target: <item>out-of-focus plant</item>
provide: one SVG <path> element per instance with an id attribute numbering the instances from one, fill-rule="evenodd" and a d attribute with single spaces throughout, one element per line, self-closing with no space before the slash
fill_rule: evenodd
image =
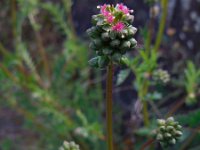
<path id="1" fill-rule="evenodd" d="M 185 83 L 184 81 L 185 88 L 187 92 L 186 104 L 191 105 L 195 104 L 197 101 L 197 96 L 196 98 L 199 89 L 198 88 L 199 84 L 200 70 L 196 68 L 195 64 L 193 62 L 189 61 L 187 63 L 187 68 L 185 70 Z"/>
<path id="2" fill-rule="evenodd" d="M 182 134 L 182 126 L 176 121 L 175 121 L 173 117 L 170 117 L 165 120 L 163 119 L 158 119 L 157 121 L 158 125 L 158 129 L 156 131 L 156 139 L 163 144 L 164 147 L 169 147 L 167 146 L 176 144 L 177 140 L 179 139 Z"/>
<path id="3" fill-rule="evenodd" d="M 104 149 L 104 144 L 101 142 L 104 138 L 102 131 L 102 125 L 98 122 L 102 120 L 99 114 L 100 103 L 102 93 L 100 85 L 90 85 L 93 81 L 90 79 L 89 68 L 87 65 L 87 47 L 80 39 L 76 37 L 75 33 L 72 29 L 73 25 L 68 16 L 71 12 L 71 6 L 68 6 L 70 0 L 63 0 L 62 3 L 49 3 L 32 0 L 28 1 L 24 0 L 12 0 L 12 13 L 13 33 L 14 37 L 11 43 L 13 48 L 12 52 L 5 47 L 4 43 L 0 43 L 1 62 L 0 63 L 0 82 L 5 85 L 0 87 L 0 91 L 3 100 L 7 102 L 6 104 L 1 100 L 1 104 L 11 108 L 15 110 L 25 118 L 24 126 L 29 128 L 39 134 L 37 149 L 56 149 L 61 141 L 68 139 L 76 141 L 83 150 L 94 149 Z M 44 29 L 45 20 L 49 25 L 53 25 L 52 31 L 56 35 L 65 37 L 59 44 L 59 46 L 54 43 L 45 44 L 45 37 L 42 33 Z M 27 28 L 29 31 L 25 39 L 24 33 Z M 27 38 L 30 33 L 31 39 Z"/>
<path id="4" fill-rule="evenodd" d="M 60 150 L 80 150 L 79 144 L 78 146 L 75 142 L 71 141 L 73 142 L 71 142 L 64 141 L 63 144 L 59 149 Z"/>

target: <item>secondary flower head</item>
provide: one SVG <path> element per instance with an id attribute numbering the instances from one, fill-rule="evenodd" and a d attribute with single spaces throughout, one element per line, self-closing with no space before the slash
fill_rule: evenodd
<path id="1" fill-rule="evenodd" d="M 125 14 L 129 14 L 133 12 L 133 10 L 131 10 L 126 6 L 122 3 L 116 5 L 117 9 L 124 13 Z"/>
<path id="2" fill-rule="evenodd" d="M 121 32 L 124 28 L 125 27 L 124 23 L 120 22 L 117 22 L 116 24 L 112 26 L 112 30 L 119 32 Z"/>
<path id="3" fill-rule="evenodd" d="M 124 57 L 124 55 L 127 51 L 132 49 L 136 47 L 137 43 L 137 42 L 133 37 L 135 34 L 137 30 L 136 28 L 132 26 L 132 21 L 133 23 L 134 16 L 130 14 L 130 13 L 134 12 L 131 10 L 126 6 L 122 4 L 117 4 L 116 6 L 107 4 L 103 4 L 105 5 L 98 6 L 96 7 L 100 10 L 99 14 L 95 15 L 92 16 L 93 27 L 87 30 L 88 34 L 91 38 L 92 40 L 90 44 L 90 48 L 95 51 L 98 56 L 92 59 L 91 58 L 90 65 L 91 65 L 95 67 L 99 67 L 102 68 L 107 66 L 111 61 L 117 64 L 119 64 L 123 63 Z"/>

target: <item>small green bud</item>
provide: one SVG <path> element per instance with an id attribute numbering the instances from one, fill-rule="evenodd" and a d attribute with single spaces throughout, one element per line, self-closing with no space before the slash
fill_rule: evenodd
<path id="1" fill-rule="evenodd" d="M 127 31 L 126 29 L 122 31 L 121 33 L 125 38 L 128 34 L 128 29 Z"/>
<path id="2" fill-rule="evenodd" d="M 102 42 L 101 39 L 98 38 L 93 40 L 95 45 L 98 47 L 101 47 L 102 46 Z"/>
<path id="3" fill-rule="evenodd" d="M 182 132 L 180 131 L 176 131 L 175 133 L 178 137 L 182 136 Z"/>
<path id="4" fill-rule="evenodd" d="M 131 48 L 135 48 L 137 45 L 137 41 L 133 38 L 132 38 L 129 40 L 131 44 Z"/>
<path id="5" fill-rule="evenodd" d="M 166 130 L 170 132 L 174 130 L 174 127 L 172 126 L 167 126 Z"/>
<path id="6" fill-rule="evenodd" d="M 117 35 L 118 34 L 114 31 L 111 31 L 109 34 L 109 35 L 112 40 L 116 39 Z"/>
<path id="7" fill-rule="evenodd" d="M 129 15 L 126 17 L 128 22 L 129 23 L 131 24 L 134 20 L 134 16 L 130 15 Z"/>
<path id="8" fill-rule="evenodd" d="M 124 56 L 122 58 L 121 56 L 120 64 L 129 66 L 130 62 L 128 58 Z"/>
<path id="9" fill-rule="evenodd" d="M 104 68 L 105 67 L 109 64 L 109 60 L 108 57 L 104 56 L 100 56 L 98 60 L 98 65 L 100 68 Z"/>
<path id="10" fill-rule="evenodd" d="M 165 120 L 163 119 L 158 119 L 157 122 L 159 126 L 164 126 L 165 124 Z"/>
<path id="11" fill-rule="evenodd" d="M 96 51 L 98 50 L 97 47 L 94 42 L 92 42 L 89 44 L 89 48 Z"/>
<path id="12" fill-rule="evenodd" d="M 130 49 L 131 45 L 131 42 L 129 41 L 124 41 L 121 46 L 120 49 L 125 50 L 126 50 Z"/>
<path id="13" fill-rule="evenodd" d="M 162 134 L 158 134 L 156 137 L 157 140 L 162 141 L 163 139 L 163 138 Z"/>
<path id="14" fill-rule="evenodd" d="M 110 42 L 110 44 L 113 48 L 114 46 L 114 48 L 119 46 L 120 45 L 120 41 L 117 39 L 113 40 Z"/>
<path id="15" fill-rule="evenodd" d="M 122 57 L 123 56 L 119 53 L 114 53 L 112 56 L 112 60 L 118 63 L 119 63 Z"/>
<path id="16" fill-rule="evenodd" d="M 177 129 L 180 129 L 178 130 L 182 129 L 182 126 L 181 125 L 177 125 Z"/>
<path id="17" fill-rule="evenodd" d="M 167 138 L 170 138 L 172 135 L 170 133 L 166 133 L 163 135 Z"/>
<path id="18" fill-rule="evenodd" d="M 176 140 L 177 139 L 173 138 L 168 142 L 173 145 L 176 144 Z"/>
<path id="19" fill-rule="evenodd" d="M 86 31 L 88 35 L 92 38 L 94 38 L 98 36 L 98 32 L 96 27 L 92 27 L 88 29 L 86 30 L 88 31 Z"/>
<path id="20" fill-rule="evenodd" d="M 78 146 L 75 142 L 70 142 L 64 141 L 63 146 L 60 147 L 59 150 L 80 150 L 79 144 Z"/>
<path id="21" fill-rule="evenodd" d="M 114 51 L 112 49 L 108 48 L 103 48 L 102 51 L 105 55 L 109 55 Z"/>
<path id="22" fill-rule="evenodd" d="M 128 28 L 128 32 L 129 36 L 133 36 L 137 31 L 137 28 L 136 28 L 132 26 L 131 26 L 129 27 Z"/>
<path id="23" fill-rule="evenodd" d="M 103 33 L 101 35 L 102 40 L 105 41 L 109 41 L 110 37 L 109 38 L 109 33 L 107 32 Z"/>
<path id="24" fill-rule="evenodd" d="M 174 118 L 173 117 L 169 117 L 168 119 L 167 117 L 167 123 L 171 123 L 174 122 Z"/>
<path id="25" fill-rule="evenodd" d="M 166 130 L 165 126 L 160 126 L 159 129 L 162 133 L 163 132 Z"/>

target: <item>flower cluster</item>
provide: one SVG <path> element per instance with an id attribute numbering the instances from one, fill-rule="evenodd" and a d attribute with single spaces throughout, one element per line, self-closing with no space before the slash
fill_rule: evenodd
<path id="1" fill-rule="evenodd" d="M 156 139 L 165 147 L 169 146 L 170 145 L 176 144 L 177 140 L 182 136 L 182 130 L 181 132 L 182 127 L 179 123 L 175 121 L 173 117 L 169 117 L 169 118 L 165 120 L 163 119 L 159 119 L 157 120 L 158 126 L 158 128 L 156 132 Z"/>
<path id="2" fill-rule="evenodd" d="M 169 82 L 170 80 L 170 76 L 168 72 L 164 70 L 160 69 L 154 71 L 152 76 L 154 81 L 158 82 L 159 83 L 165 84 Z"/>
<path id="3" fill-rule="evenodd" d="M 75 144 L 75 142 L 70 142 L 64 141 L 63 146 L 60 147 L 59 150 L 80 150 L 79 145 Z"/>
<path id="4" fill-rule="evenodd" d="M 99 6 L 96 8 L 100 9 L 100 14 L 94 15 L 92 16 L 93 27 L 87 30 L 88 35 L 89 35 L 92 40 L 90 44 L 90 48 L 95 51 L 98 56 L 94 58 L 89 61 L 90 65 L 97 67 L 103 68 L 107 66 L 111 61 L 118 64 L 121 63 L 124 57 L 123 55 L 129 50 L 130 50 L 136 47 L 137 43 L 137 42 L 133 37 L 137 30 L 137 29 L 130 24 L 134 21 L 134 16 L 130 14 L 134 11 L 132 10 L 131 10 L 126 6 L 122 4 L 117 4 L 116 6 L 104 4 L 103 6 Z"/>

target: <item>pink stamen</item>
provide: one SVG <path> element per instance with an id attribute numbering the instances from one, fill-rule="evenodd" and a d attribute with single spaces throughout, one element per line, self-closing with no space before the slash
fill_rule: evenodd
<path id="1" fill-rule="evenodd" d="M 105 17 L 107 22 L 109 23 L 113 23 L 114 19 L 114 17 L 107 9 L 108 6 L 110 6 L 105 4 L 102 6 L 100 6 L 100 10 L 101 14 Z"/>
<path id="2" fill-rule="evenodd" d="M 119 32 L 121 32 L 124 28 L 125 27 L 124 23 L 120 22 L 116 23 L 112 28 L 112 30 Z"/>

